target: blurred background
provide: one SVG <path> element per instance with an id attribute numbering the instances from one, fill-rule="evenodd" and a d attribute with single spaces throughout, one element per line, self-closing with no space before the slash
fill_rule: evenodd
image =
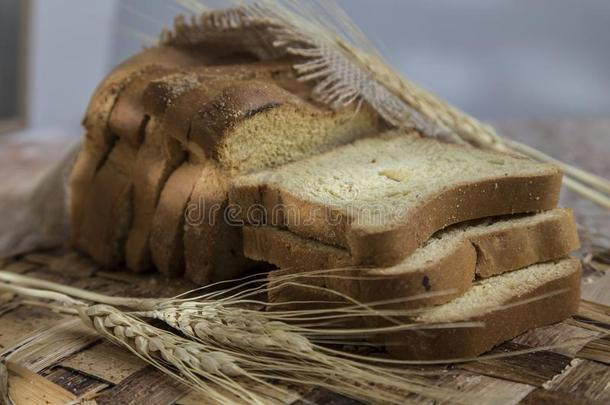
<path id="1" fill-rule="evenodd" d="M 470 113 L 482 119 L 496 121 L 566 117 L 601 117 L 610 115 L 610 0 L 593 0 L 338 0 L 340 4 L 371 39 L 394 66 L 414 80 Z M 17 24 L 20 7 L 28 2 L 22 0 L 1 0 L 0 5 L 0 119 L 21 109 L 27 112 L 29 129 L 66 129 L 78 131 L 80 121 L 89 98 L 96 85 L 113 66 L 141 48 L 143 43 L 155 40 L 162 27 L 171 25 L 175 13 L 185 10 L 173 0 L 30 0 L 28 12 L 20 12 L 28 27 L 24 29 Z M 19 85 L 19 72 L 23 73 L 24 85 Z M 23 58 L 16 58 L 21 50 Z"/>

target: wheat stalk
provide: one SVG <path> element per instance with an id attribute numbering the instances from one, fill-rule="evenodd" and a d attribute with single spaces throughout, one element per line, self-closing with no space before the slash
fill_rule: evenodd
<path id="1" fill-rule="evenodd" d="M 276 391 L 283 392 L 270 382 L 279 381 L 325 387 L 351 397 L 365 399 L 373 402 L 402 403 L 406 394 L 413 393 L 437 400 L 469 401 L 459 392 L 433 387 L 415 373 L 410 374 L 403 371 L 388 369 L 337 356 L 335 351 L 306 345 L 297 350 L 276 351 L 278 341 L 282 341 L 282 345 L 294 344 L 296 335 L 280 330 L 271 344 L 272 351 L 262 350 L 268 341 L 257 342 L 259 350 L 255 354 L 248 352 L 246 344 L 256 331 L 256 324 L 243 320 L 233 325 L 244 325 L 252 330 L 241 333 L 239 329 L 232 330 L 228 341 L 226 331 L 216 328 L 199 335 L 204 338 L 187 339 L 144 322 L 134 313 L 124 312 L 112 306 L 104 304 L 90 305 L 58 292 L 24 287 L 0 281 L 0 289 L 39 300 L 52 300 L 60 303 L 61 307 L 44 304 L 58 310 L 79 315 L 82 321 L 97 331 L 100 335 L 125 348 L 155 367 L 192 387 L 212 394 L 221 403 L 231 401 L 222 391 L 227 391 L 252 403 L 264 403 L 257 393 L 239 381 L 244 378 Z M 173 300 L 158 300 L 166 306 Z M 179 323 L 175 326 L 186 325 L 187 318 Z M 299 344 L 303 345 L 307 338 L 301 337 Z M 378 386 L 380 390 L 370 390 L 371 386 Z M 269 322 L 266 327 L 280 326 Z M 81 291 L 80 295 L 88 295 L 88 291 Z M 25 276 L 18 276 L 23 280 L 31 279 Z M 66 286 L 56 285 L 58 291 Z M 105 301 L 111 301 L 113 297 L 106 297 Z M 188 309 L 184 305 L 179 310 Z M 235 346 L 242 350 L 234 351 Z"/>
<path id="2" fill-rule="evenodd" d="M 422 371 L 388 369 L 388 365 L 404 366 L 409 365 L 439 364 L 435 361 L 408 361 L 376 358 L 340 351 L 316 344 L 314 337 L 326 338 L 329 344 L 347 344 L 345 338 L 354 335 L 384 332 L 384 328 L 359 329 L 355 328 L 337 330 L 296 326 L 275 320 L 277 315 L 231 306 L 243 303 L 258 303 L 247 299 L 257 288 L 234 294 L 230 289 L 219 292 L 203 294 L 199 297 L 143 300 L 94 294 L 104 302 L 112 302 L 152 308 L 145 311 L 125 312 L 109 305 L 89 305 L 76 298 L 92 297 L 90 292 L 25 276 L 0 272 L 0 289 L 41 300 L 51 299 L 63 305 L 57 309 L 77 314 L 101 335 L 124 347 L 164 372 L 195 388 L 211 393 L 221 402 L 227 402 L 226 392 L 248 398 L 249 402 L 264 403 L 251 386 L 245 386 L 240 380 L 245 379 L 280 392 L 279 388 L 271 384 L 272 380 L 327 387 L 345 395 L 374 402 L 403 403 L 406 394 L 413 393 L 435 400 L 470 403 L 474 399 L 457 392 L 433 386 Z M 142 316 L 163 320 L 175 329 L 184 333 L 188 338 L 152 326 L 141 320 Z M 351 315 L 371 315 L 367 308 L 355 305 L 346 311 Z M 558 345 L 528 349 L 525 353 L 571 345 L 575 342 L 565 342 Z M 480 360 L 518 355 L 522 352 L 483 356 Z M 22 287 L 31 284 L 45 285 L 45 290 Z M 454 359 L 442 363 L 459 363 L 478 359 Z M 342 308 L 325 310 L 329 317 Z M 300 314 L 311 315 L 311 311 L 297 311 L 297 321 Z M 456 327 L 456 325 L 431 325 L 426 327 Z M 509 305 L 522 305 L 530 300 L 522 300 Z M 403 324 L 395 327 L 408 329 L 413 325 Z M 68 289 L 73 296 L 62 294 Z M 290 310 L 279 317 L 290 315 Z M 502 400 L 492 396 L 491 400 Z"/>
<path id="3" fill-rule="evenodd" d="M 282 322 L 269 322 L 267 318 L 257 311 L 250 311 L 237 308 L 226 308 L 214 302 L 204 303 L 191 301 L 174 304 L 170 302 L 161 304 L 158 309 L 146 312 L 138 313 L 139 316 L 158 319 L 189 336 L 205 341 L 211 341 L 237 349 L 263 351 L 269 352 L 279 349 L 283 351 L 310 352 L 314 350 L 309 340 L 305 337 L 293 332 L 290 326 Z"/>

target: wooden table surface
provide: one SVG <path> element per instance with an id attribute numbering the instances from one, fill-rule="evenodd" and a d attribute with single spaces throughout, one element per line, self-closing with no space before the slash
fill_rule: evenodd
<path id="1" fill-rule="evenodd" d="M 57 314 L 46 309 L 24 306 L 19 299 L 9 294 L 0 294 L 0 350 L 21 345 L 20 351 L 8 359 L 10 395 L 18 403 L 62 403 L 85 400 L 102 404 L 182 404 L 209 403 L 205 395 L 190 393 L 188 389 L 148 366 L 135 357 L 101 340 L 70 316 Z M 475 362 L 444 368 L 437 385 L 461 389 L 487 397 L 491 393 L 504 398 L 493 403 L 610 403 L 610 272 L 602 270 L 587 271 L 583 283 L 583 304 L 577 317 L 559 324 L 531 331 L 495 349 L 496 352 L 555 344 L 572 339 L 581 343 L 568 347 L 540 351 L 525 355 Z M 99 271 L 88 260 L 73 252 L 40 252 L 0 261 L 2 268 L 113 295 L 168 296 L 192 287 L 189 283 L 177 280 L 169 281 L 155 275 L 138 276 L 121 272 L 107 273 Z M 610 177 L 610 120 L 508 122 L 497 125 L 501 133 L 529 144 L 555 157 L 587 169 L 605 177 Z M 23 141 L 17 136 L 0 138 L 0 199 L 6 198 L 22 184 L 23 179 L 31 178 L 54 162 L 69 145 L 66 139 L 31 140 Z M 575 208 L 580 222 L 596 227 L 603 235 L 610 236 L 610 214 L 567 190 L 562 197 L 563 204 Z M 351 404 L 357 402 L 322 389 L 292 386 L 290 395 L 280 402 L 289 403 Z"/>

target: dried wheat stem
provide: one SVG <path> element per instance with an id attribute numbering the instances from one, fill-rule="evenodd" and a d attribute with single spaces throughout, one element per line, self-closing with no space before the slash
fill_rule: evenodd
<path id="1" fill-rule="evenodd" d="M 25 287 L 31 287 L 58 292 L 68 296 L 75 297 L 84 300 L 116 306 L 121 306 L 143 310 L 154 308 L 158 301 L 157 299 L 122 297 L 113 297 L 61 284 L 22 275 L 5 271 L 0 271 L 0 280 L 9 283 L 16 283 Z M 61 301 L 58 298 L 53 300 Z"/>
<path id="2" fill-rule="evenodd" d="M 509 139 L 502 139 L 511 149 L 527 155 L 538 160 L 546 161 L 561 167 L 565 173 L 576 179 L 595 187 L 606 193 L 610 193 L 610 180 L 601 177 L 578 168 L 560 161 L 536 149 L 522 143 Z"/>
<path id="3" fill-rule="evenodd" d="M 565 185 L 573 191 L 587 198 L 601 206 L 607 209 L 610 209 L 610 197 L 598 192 L 567 176 L 564 176 L 563 181 Z"/>
<path id="4" fill-rule="evenodd" d="M 15 285 L 3 283 L 0 283 L 0 291 L 4 291 L 13 293 L 18 295 L 36 299 L 38 300 L 42 299 L 55 301 L 71 307 L 79 305 L 83 303 L 66 295 L 57 292 L 32 289 Z"/>

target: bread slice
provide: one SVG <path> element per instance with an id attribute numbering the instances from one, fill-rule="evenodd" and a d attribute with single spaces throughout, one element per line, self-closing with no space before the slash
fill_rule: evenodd
<path id="1" fill-rule="evenodd" d="M 185 219 L 184 214 L 192 192 L 197 180 L 201 176 L 202 165 L 185 162 L 171 174 L 162 192 L 153 218 L 150 242 L 153 263 L 158 270 L 169 276 L 178 276 L 184 273 L 184 250 L 183 239 Z"/>
<path id="2" fill-rule="evenodd" d="M 485 217 L 547 210 L 556 207 L 561 185 L 562 172 L 553 165 L 539 163 L 524 157 L 487 151 L 461 145 L 449 144 L 403 131 L 390 131 L 372 138 L 364 139 L 323 154 L 298 161 L 273 170 L 265 170 L 237 178 L 230 192 L 231 202 L 239 206 L 244 222 L 284 226 L 296 234 L 348 249 L 356 264 L 387 266 L 396 264 L 410 255 L 435 232 L 455 223 Z"/>
<path id="3" fill-rule="evenodd" d="M 315 277 L 294 278 L 303 284 L 312 284 L 337 291 L 363 302 L 373 302 L 410 297 L 414 298 L 392 307 L 413 308 L 424 307 L 448 302 L 468 290 L 475 278 L 485 278 L 522 268 L 536 263 L 559 259 L 568 255 L 579 248 L 579 239 L 575 220 L 571 209 L 555 209 L 538 214 L 482 220 L 457 225 L 439 232 L 398 265 L 384 268 L 363 268 L 353 267 L 352 259 L 346 250 L 301 237 L 289 232 L 270 227 L 245 227 L 243 231 L 245 256 L 253 259 L 269 262 L 285 270 L 280 272 L 271 272 L 269 276 L 271 286 L 276 286 L 270 291 L 269 302 L 279 303 L 302 299 L 311 294 L 311 289 L 288 286 L 280 288 L 274 280 L 295 273 L 326 269 L 337 269 L 327 272 L 317 272 Z"/>
<path id="4" fill-rule="evenodd" d="M 228 201 L 228 192 L 230 177 L 212 160 L 205 163 L 202 172 L 193 190 L 185 216 L 186 220 L 184 238 L 186 269 L 186 276 L 192 281 L 199 285 L 205 285 L 213 282 L 237 278 L 243 274 L 245 270 L 253 267 L 256 263 L 243 255 L 241 230 L 236 226 L 232 226 L 226 218 Z"/>
<path id="5" fill-rule="evenodd" d="M 387 351 L 395 357 L 405 359 L 430 360 L 442 360 L 472 358 L 491 349 L 498 344 L 517 336 L 527 330 L 561 321 L 575 314 L 580 303 L 581 266 L 579 260 L 571 258 L 558 261 L 533 265 L 517 271 L 485 279 L 477 283 L 463 295 L 446 304 L 426 310 L 412 320 L 418 324 L 430 326 L 446 325 L 440 328 L 424 329 L 401 332 L 385 338 Z M 449 324 L 460 322 L 481 322 L 483 326 L 471 327 L 461 327 Z"/>

